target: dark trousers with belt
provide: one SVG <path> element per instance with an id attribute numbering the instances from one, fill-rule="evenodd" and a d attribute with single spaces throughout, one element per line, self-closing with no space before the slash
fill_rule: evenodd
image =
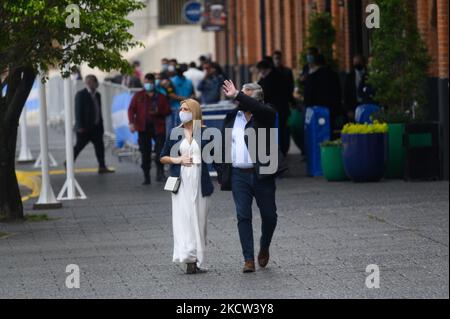
<path id="1" fill-rule="evenodd" d="M 233 168 L 232 177 L 232 191 L 237 213 L 239 235 L 245 261 L 249 261 L 254 260 L 254 245 L 252 221 L 252 203 L 254 197 L 260 211 L 262 223 L 261 230 L 260 248 L 268 249 L 271 243 L 272 239 L 277 223 L 277 218 L 275 198 L 276 185 L 275 184 L 275 178 L 271 177 L 261 180 L 259 180 L 256 174 L 253 170 L 244 170 Z"/>
<path id="2" fill-rule="evenodd" d="M 161 171 L 163 170 L 163 166 L 160 162 L 160 154 L 164 145 L 165 139 L 165 134 L 160 134 L 156 135 L 154 126 L 151 124 L 146 125 L 146 130 L 138 133 L 139 137 L 138 138 L 139 147 L 142 157 L 142 163 L 141 167 L 146 175 L 150 173 L 151 167 L 152 143 L 152 139 L 156 140 L 155 141 L 155 154 L 156 152 L 155 161 L 156 167 Z"/>
<path id="3" fill-rule="evenodd" d="M 289 153 L 291 134 L 290 136 L 290 131 L 288 127 L 288 114 L 280 114 L 279 117 L 279 141 L 280 149 L 283 155 L 287 157 L 288 151 Z"/>
<path id="4" fill-rule="evenodd" d="M 105 162 L 105 148 L 103 138 L 103 130 L 101 126 L 97 126 L 92 129 L 84 132 L 77 132 L 77 141 L 74 147 L 74 161 L 86 146 L 90 142 L 92 142 L 94 146 L 97 159 L 100 168 L 106 167 Z"/>

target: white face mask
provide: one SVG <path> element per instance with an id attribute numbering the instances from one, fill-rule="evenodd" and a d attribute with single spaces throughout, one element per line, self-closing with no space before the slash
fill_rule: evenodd
<path id="1" fill-rule="evenodd" d="M 191 122 L 193 120 L 193 116 L 191 112 L 180 112 L 179 115 L 179 117 L 181 121 L 183 124 Z"/>

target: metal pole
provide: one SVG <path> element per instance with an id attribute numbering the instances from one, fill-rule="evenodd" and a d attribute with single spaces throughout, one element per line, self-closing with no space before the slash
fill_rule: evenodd
<path id="1" fill-rule="evenodd" d="M 67 78 L 63 80 L 64 86 L 64 97 L 65 119 L 65 131 L 66 153 L 66 181 L 57 197 L 58 200 L 65 200 L 86 199 L 86 196 L 81 188 L 75 178 L 74 167 L 73 141 L 72 126 L 72 90 L 71 78 Z M 67 190 L 67 196 L 64 195 Z M 79 192 L 79 196 L 77 196 L 77 191 Z"/>
<path id="2" fill-rule="evenodd" d="M 20 152 L 18 160 L 19 163 L 25 163 L 34 162 L 34 159 L 28 146 L 27 135 L 27 114 L 26 105 L 23 109 L 20 120 L 20 125 L 21 145 Z"/>
<path id="3" fill-rule="evenodd" d="M 265 57 L 267 53 L 266 46 L 267 45 L 266 38 L 266 11 L 265 0 L 260 0 L 260 22 L 261 36 L 262 54 L 263 58 Z"/>
<path id="4" fill-rule="evenodd" d="M 47 111 L 46 96 L 45 83 L 41 83 L 44 78 L 44 74 L 42 72 L 38 78 L 40 106 L 39 110 L 40 128 L 41 164 L 42 178 L 42 183 L 40 195 L 38 201 L 34 205 L 34 209 L 54 209 L 61 208 L 62 204 L 56 200 L 50 181 L 49 168 L 48 143 L 47 118 Z"/>

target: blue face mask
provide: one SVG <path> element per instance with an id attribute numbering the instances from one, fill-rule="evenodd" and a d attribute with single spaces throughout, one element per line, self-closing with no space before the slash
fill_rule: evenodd
<path id="1" fill-rule="evenodd" d="M 310 64 L 314 63 L 315 62 L 315 58 L 314 55 L 310 55 L 310 54 L 305 58 L 307 58 L 307 62 Z"/>
<path id="2" fill-rule="evenodd" d="M 150 92 L 154 90 L 154 84 L 150 83 L 145 83 L 144 85 L 144 89 L 148 92 Z"/>

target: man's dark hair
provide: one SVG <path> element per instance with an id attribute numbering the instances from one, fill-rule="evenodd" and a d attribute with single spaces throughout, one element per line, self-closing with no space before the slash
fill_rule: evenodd
<path id="1" fill-rule="evenodd" d="M 89 76 L 88 74 L 85 78 L 85 82 L 87 80 L 92 80 L 96 82 L 97 84 L 98 82 L 98 80 L 96 76 L 91 74 Z"/>
<path id="2" fill-rule="evenodd" d="M 216 62 L 212 62 L 211 64 L 212 66 L 215 70 L 218 75 L 224 75 L 224 72 L 220 64 Z"/>
<path id="3" fill-rule="evenodd" d="M 156 79 L 154 74 L 150 73 L 146 74 L 144 78 L 146 78 L 144 79 L 152 82 L 155 82 L 155 78 Z"/>
<path id="4" fill-rule="evenodd" d="M 263 60 L 257 63 L 256 68 L 259 70 L 263 70 L 272 69 L 273 67 L 273 63 L 270 62 L 270 61 L 265 58 Z"/>
<path id="5" fill-rule="evenodd" d="M 321 54 L 320 53 L 317 47 L 310 47 L 306 50 L 310 53 L 317 56 L 317 55 Z"/>
<path id="6" fill-rule="evenodd" d="M 276 56 L 282 57 L 283 55 L 283 54 L 281 50 L 276 50 L 273 54 L 274 58 Z"/>
<path id="7" fill-rule="evenodd" d="M 188 71 L 187 70 L 187 64 L 181 64 L 176 66 L 176 74 L 181 77 L 184 77 L 184 72 Z"/>
<path id="8" fill-rule="evenodd" d="M 354 58 L 354 59 L 356 58 L 360 59 L 361 62 L 365 65 L 367 65 L 367 60 L 363 54 L 359 53 L 355 55 Z"/>
<path id="9" fill-rule="evenodd" d="M 189 65 L 189 68 L 197 68 L 197 64 L 195 62 L 191 62 Z"/>
<path id="10" fill-rule="evenodd" d="M 209 58 L 204 55 L 203 55 L 199 57 L 199 61 L 204 62 L 209 62 Z"/>
<path id="11" fill-rule="evenodd" d="M 169 63 L 173 63 L 178 64 L 178 63 L 177 59 L 171 59 L 170 58 Z"/>

